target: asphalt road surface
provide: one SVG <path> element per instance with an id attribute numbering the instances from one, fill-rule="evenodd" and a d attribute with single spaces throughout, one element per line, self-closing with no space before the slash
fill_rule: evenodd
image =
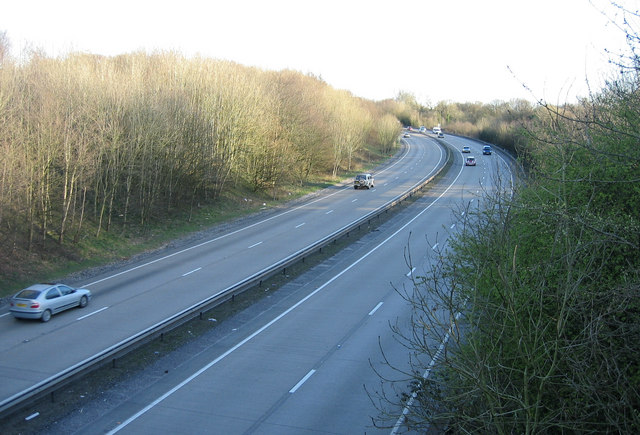
<path id="1" fill-rule="evenodd" d="M 312 200 L 279 213 L 273 213 L 264 219 L 175 251 L 164 251 L 157 256 L 92 279 L 88 282 L 74 283 L 92 290 L 93 300 L 84 310 L 72 310 L 56 315 L 47 323 L 17 320 L 7 313 L 7 306 L 0 315 L 0 402 L 38 384 L 116 344 L 188 307 L 193 305 L 294 253 L 373 210 L 416 183 L 443 163 L 444 152 L 433 142 L 424 140 L 419 144 L 409 146 L 387 166 L 376 173 L 376 189 L 355 191 L 350 185 L 328 189 Z"/>
<path id="2" fill-rule="evenodd" d="M 394 364 L 406 368 L 408 352 L 394 340 L 389 323 L 406 327 L 411 307 L 393 290 L 410 284 L 410 273 L 418 273 L 429 263 L 429 251 L 444 246 L 456 225 L 451 209 L 481 201 L 481 192 L 494 184 L 496 173 L 505 166 L 499 155 L 482 156 L 480 144 L 448 135 L 445 139 L 456 159 L 445 177 L 420 200 L 356 244 L 287 285 L 277 303 L 246 318 L 240 325 L 163 377 L 85 423 L 77 418 L 72 433 L 280 433 L 390 433 L 389 429 L 374 428 L 372 422 L 381 412 L 376 406 L 375 392 L 384 389 L 379 374 L 398 378 L 398 374 L 383 362 L 381 348 Z M 157 258 L 87 283 L 95 295 L 91 307 L 55 316 L 49 323 L 18 322 L 7 316 L 0 318 L 0 377 L 16 391 L 60 370 L 241 279 L 372 210 L 433 172 L 443 161 L 443 152 L 431 138 L 418 135 L 408 139 L 408 151 L 382 172 L 376 174 L 376 189 L 358 192 L 349 187 L 331 190 L 312 201 L 242 229 Z M 475 167 L 464 167 L 461 145 L 469 145 L 479 164 Z M 385 411 L 399 416 L 403 410 L 386 407 Z M 406 264 L 409 251 L 415 271 Z M 64 420 L 55 431 L 64 432 Z M 56 352 L 64 346 L 69 352 Z"/>

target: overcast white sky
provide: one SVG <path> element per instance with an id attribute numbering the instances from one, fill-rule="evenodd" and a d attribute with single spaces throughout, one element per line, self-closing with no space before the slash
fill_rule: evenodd
<path id="1" fill-rule="evenodd" d="M 572 101 L 576 94 L 586 96 L 586 78 L 598 89 L 610 70 L 604 50 L 624 48 L 624 35 L 601 14 L 600 10 L 612 11 L 607 0 L 312 0 L 102 0 L 3 0 L 0 4 L 0 32 L 5 31 L 17 56 L 27 47 L 41 48 L 51 56 L 61 56 L 73 50 L 110 56 L 134 51 L 175 50 L 186 56 L 199 55 L 275 70 L 289 68 L 321 77 L 334 87 L 351 91 L 355 95 L 375 100 L 395 97 L 401 91 L 412 92 L 421 103 L 435 103 L 442 100 L 464 102 L 543 98 L 553 103 Z M 636 9 L 640 0 L 627 0 L 626 4 Z M 523 82 L 534 92 L 534 97 L 522 87 Z"/>

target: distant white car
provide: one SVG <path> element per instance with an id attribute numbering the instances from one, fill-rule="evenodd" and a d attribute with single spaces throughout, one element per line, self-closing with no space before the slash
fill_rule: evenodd
<path id="1" fill-rule="evenodd" d="M 470 147 L 468 146 L 463 146 L 462 151 L 462 153 L 470 153 L 471 151 Z"/>

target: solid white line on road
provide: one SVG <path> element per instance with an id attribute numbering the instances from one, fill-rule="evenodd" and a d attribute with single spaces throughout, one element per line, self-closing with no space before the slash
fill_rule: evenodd
<path id="1" fill-rule="evenodd" d="M 312 369 L 288 392 L 290 393 L 294 393 L 317 371 L 314 369 Z"/>
<path id="2" fill-rule="evenodd" d="M 86 315 L 82 316 L 78 318 L 77 319 L 77 320 L 81 320 L 91 316 L 107 309 L 108 309 L 108 307 L 104 307 L 96 311 L 90 313 Z"/>
<path id="3" fill-rule="evenodd" d="M 306 224 L 304 223 L 302 223 L 297 225 L 296 224 L 295 228 L 298 228 Z"/>
<path id="4" fill-rule="evenodd" d="M 406 275 L 408 277 L 410 277 L 415 270 L 417 268 L 413 267 Z"/>
<path id="5" fill-rule="evenodd" d="M 8 311 L 7 313 L 1 314 L 0 317 L 8 316 L 10 314 Z"/>
<path id="6" fill-rule="evenodd" d="M 195 269 L 185 273 L 182 276 L 184 277 L 196 272 L 202 269 L 202 267 L 199 267 Z"/>
<path id="7" fill-rule="evenodd" d="M 383 304 L 383 302 L 379 302 L 368 314 L 370 316 L 372 316 Z"/>
<path id="8" fill-rule="evenodd" d="M 259 242 L 254 244 L 248 247 L 249 249 L 257 246 L 263 243 L 262 241 Z"/>
<path id="9" fill-rule="evenodd" d="M 430 362 L 427 369 L 423 375 L 424 380 L 428 379 L 429 375 L 435 364 L 437 360 L 440 356 L 450 338 L 454 325 L 452 324 L 449 329 L 443 340 L 439 345 L 438 350 Z M 403 424 L 411 406 L 412 406 L 417 396 L 417 392 L 413 392 L 413 393 L 409 400 L 405 406 L 402 413 L 398 419 L 391 432 L 390 435 L 396 435 L 402 424 Z M 458 312 L 455 316 L 455 320 L 458 320 L 462 313 Z"/>

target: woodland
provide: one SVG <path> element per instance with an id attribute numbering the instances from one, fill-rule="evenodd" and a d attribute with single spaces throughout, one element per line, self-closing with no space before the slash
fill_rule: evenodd
<path id="1" fill-rule="evenodd" d="M 142 244 L 164 230 L 167 222 L 191 222 L 205 214 L 227 218 L 226 209 L 239 214 L 251 211 L 258 205 L 277 202 L 339 180 L 357 169 L 388 156 L 395 149 L 401 126 L 397 117 L 378 104 L 352 96 L 349 92 L 334 89 L 319 78 L 293 71 L 266 71 L 226 61 L 201 58 L 186 58 L 174 53 L 133 53 L 112 57 L 73 53 L 54 59 L 36 51 L 18 61 L 5 55 L 0 60 L 0 279 L 10 286 L 62 270 L 87 265 L 85 260 L 108 261 L 118 250 L 117 246 Z"/>

